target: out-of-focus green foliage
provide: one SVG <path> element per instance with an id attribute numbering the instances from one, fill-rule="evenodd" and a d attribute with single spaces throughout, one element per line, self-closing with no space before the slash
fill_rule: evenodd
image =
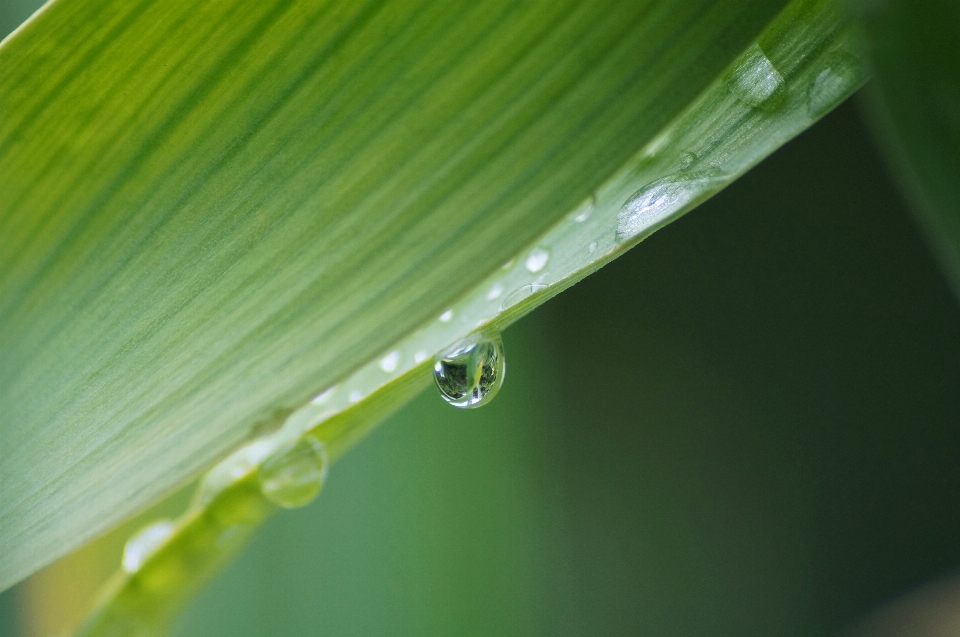
<path id="1" fill-rule="evenodd" d="M 940 258 L 946 274 L 960 298 L 960 4 L 954 0 L 883 0 L 875 2 L 862 2 L 862 14 L 876 75 L 871 92 L 875 99 L 871 105 L 883 144 L 890 153 L 896 175 L 908 192 L 932 246 Z"/>

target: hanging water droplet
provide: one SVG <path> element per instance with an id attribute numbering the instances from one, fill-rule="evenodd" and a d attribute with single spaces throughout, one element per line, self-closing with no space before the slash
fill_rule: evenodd
<path id="1" fill-rule="evenodd" d="M 738 97 L 752 107 L 779 108 L 784 100 L 784 79 L 758 45 L 754 44 L 741 56 L 731 76 L 732 87 Z"/>
<path id="2" fill-rule="evenodd" d="M 173 522 L 169 520 L 162 520 L 142 528 L 127 541 L 124 547 L 122 561 L 122 567 L 126 572 L 131 573 L 138 571 L 145 561 L 165 543 L 173 533 L 175 527 Z"/>
<path id="3" fill-rule="evenodd" d="M 434 366 L 435 380 L 441 395 L 448 403 L 461 408 L 475 408 L 490 402 L 502 385 L 505 372 L 504 350 L 499 332 L 481 334 L 459 344 L 436 359 Z"/>
<path id="4" fill-rule="evenodd" d="M 816 75 L 807 92 L 807 106 L 808 114 L 815 119 L 824 115 L 838 104 L 859 85 L 863 78 L 863 65 L 861 61 L 849 53 L 837 52 L 827 57 L 825 61 L 826 67 Z"/>
<path id="5" fill-rule="evenodd" d="M 652 182 L 632 196 L 624 205 L 618 215 L 616 237 L 619 242 L 634 238 L 642 234 L 648 234 L 659 227 L 666 219 L 698 198 L 711 189 L 719 186 L 723 181 L 723 174 L 718 170 L 712 169 L 697 173 L 671 175 Z"/>
<path id="6" fill-rule="evenodd" d="M 525 262 L 525 266 L 528 271 L 532 273 L 538 272 L 544 268 L 549 259 L 550 254 L 547 250 L 538 247 L 533 249 L 528 256 Z"/>
<path id="7" fill-rule="evenodd" d="M 261 466 L 258 474 L 261 492 L 267 500 L 283 508 L 294 508 L 306 505 L 316 497 L 324 483 L 327 472 L 327 453 L 324 444 L 315 437 L 307 435 L 265 460 Z"/>

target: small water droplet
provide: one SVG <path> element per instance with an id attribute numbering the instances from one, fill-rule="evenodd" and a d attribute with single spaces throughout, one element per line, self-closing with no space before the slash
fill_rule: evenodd
<path id="1" fill-rule="evenodd" d="M 671 175 L 652 182 L 636 193 L 625 203 L 618 216 L 616 235 L 617 240 L 621 242 L 655 230 L 660 224 L 674 213 L 680 210 L 712 188 L 722 183 L 722 173 L 715 169 L 699 173 Z"/>
<path id="2" fill-rule="evenodd" d="M 142 528 L 127 541 L 124 547 L 122 561 L 122 568 L 129 573 L 135 573 L 151 555 L 165 543 L 173 533 L 175 526 L 171 520 L 162 520 Z"/>
<path id="3" fill-rule="evenodd" d="M 592 196 L 590 200 L 583 210 L 579 211 L 574 217 L 574 221 L 577 223 L 582 223 L 588 220 L 593 212 L 596 205 L 596 198 Z"/>
<path id="4" fill-rule="evenodd" d="M 499 297 L 500 297 L 504 290 L 503 283 L 498 282 L 493 285 L 489 291 L 486 296 L 487 300 L 494 300 Z"/>
<path id="5" fill-rule="evenodd" d="M 315 437 L 307 435 L 267 459 L 261 466 L 258 474 L 261 491 L 266 499 L 281 507 L 292 508 L 304 506 L 315 498 L 321 489 L 326 478 L 327 470 L 327 453 L 324 444 Z"/>
<path id="6" fill-rule="evenodd" d="M 363 396 L 362 392 L 359 390 L 353 390 L 348 394 L 348 399 L 351 404 L 359 402 Z"/>
<path id="7" fill-rule="evenodd" d="M 319 394 L 310 401 L 314 404 L 322 404 L 328 401 L 332 396 L 337 388 L 337 385 L 333 385 Z"/>
<path id="8" fill-rule="evenodd" d="M 502 385 L 505 372 L 505 363 L 503 345 L 499 332 L 480 334 L 455 346 L 436 359 L 434 366 L 434 377 L 441 396 L 449 403 L 460 408 L 476 408 L 490 402 L 497 393 Z"/>
<path id="9" fill-rule="evenodd" d="M 535 293 L 547 287 L 545 284 L 537 283 L 532 283 L 520 287 L 512 292 L 505 298 L 500 307 L 501 312 L 525 299 Z"/>
<path id="10" fill-rule="evenodd" d="M 452 320 L 454 314 L 452 310 L 448 309 L 441 314 L 439 318 L 440 322 L 448 322 Z"/>
<path id="11" fill-rule="evenodd" d="M 417 351 L 414 356 L 414 360 L 417 365 L 428 359 L 428 354 L 424 351 Z"/>
<path id="12" fill-rule="evenodd" d="M 380 362 L 380 366 L 383 371 L 387 373 L 390 373 L 396 370 L 400 361 L 400 352 L 395 350 L 383 357 Z"/>
<path id="13" fill-rule="evenodd" d="M 679 157 L 680 165 L 681 170 L 685 171 L 690 169 L 696 162 L 698 158 L 696 154 L 692 152 L 682 152 Z"/>
<path id="14" fill-rule="evenodd" d="M 731 76 L 733 89 L 739 98 L 753 107 L 763 107 L 776 108 L 783 104 L 785 80 L 757 44 L 753 44 L 741 57 Z"/>
<path id="15" fill-rule="evenodd" d="M 525 262 L 526 269 L 532 273 L 538 272 L 544 268 L 548 261 L 550 255 L 548 251 L 539 247 L 533 249 L 528 256 Z"/>
<path id="16" fill-rule="evenodd" d="M 825 61 L 826 67 L 816 75 L 807 92 L 807 102 L 808 114 L 813 118 L 818 118 L 824 115 L 837 105 L 851 92 L 859 85 L 863 78 L 863 65 L 861 61 L 849 53 L 837 52 L 828 56 Z"/>

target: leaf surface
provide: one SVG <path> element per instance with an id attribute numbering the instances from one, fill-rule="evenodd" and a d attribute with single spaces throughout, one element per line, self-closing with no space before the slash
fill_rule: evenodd
<path id="1" fill-rule="evenodd" d="M 191 479 L 218 457 L 282 425 L 285 432 L 319 427 L 335 456 L 375 420 L 420 389 L 429 358 L 479 325 L 498 328 L 595 269 L 720 188 L 848 96 L 863 79 L 858 71 L 816 88 L 823 71 L 855 63 L 845 23 L 828 2 L 795 2 L 771 23 L 782 3 L 770 1 L 539 3 L 290 2 L 264 5 L 241 0 L 198 6 L 180 2 L 57 0 L 0 47 L 0 126 L 0 443 L 0 588 L 8 585 Z M 548 247 L 549 259 L 529 259 Z"/>

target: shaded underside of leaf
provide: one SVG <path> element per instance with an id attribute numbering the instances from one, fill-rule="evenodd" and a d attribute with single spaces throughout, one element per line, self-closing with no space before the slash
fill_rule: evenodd
<path id="1" fill-rule="evenodd" d="M 240 0 L 204 5 L 184 2 L 57 0 L 0 46 L 0 388 L 0 556 L 1 589 L 168 492 L 428 320 L 533 240 L 590 194 L 691 102 L 746 46 L 784 3 L 775 1 L 531 3 L 303 2 L 254 3 Z"/>
<path id="2" fill-rule="evenodd" d="M 905 187 L 930 241 L 956 294 L 960 297 L 960 46 L 960 4 L 951 0 L 885 0 L 884 2 L 864 3 L 862 14 L 876 77 L 873 87 L 871 107 L 882 143 L 892 160 L 897 176 Z"/>

